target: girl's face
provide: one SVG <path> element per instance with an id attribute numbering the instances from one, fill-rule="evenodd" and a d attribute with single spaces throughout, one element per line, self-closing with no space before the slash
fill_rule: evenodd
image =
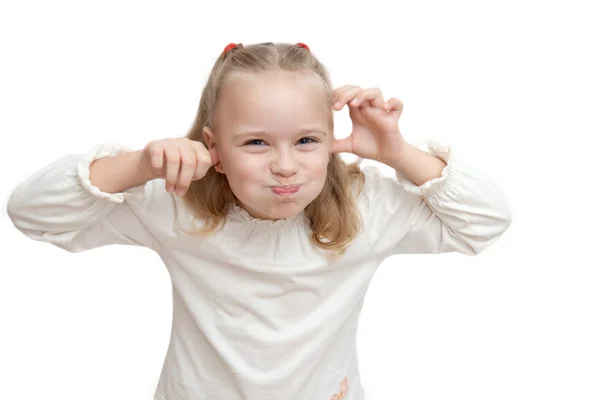
<path id="1" fill-rule="evenodd" d="M 290 218 L 301 212 L 322 190 L 325 182 L 333 134 L 328 123 L 332 109 L 327 103 L 324 91 L 316 77 L 308 73 L 284 72 L 255 74 L 237 73 L 230 75 L 222 88 L 216 114 L 217 132 L 211 132 L 209 128 L 204 128 L 205 138 L 214 160 L 221 164 L 216 171 L 226 174 L 229 184 L 239 203 L 253 217 L 264 219 Z"/>

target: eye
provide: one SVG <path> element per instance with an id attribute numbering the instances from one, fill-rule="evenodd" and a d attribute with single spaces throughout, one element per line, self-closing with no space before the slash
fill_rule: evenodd
<path id="1" fill-rule="evenodd" d="M 260 142 L 264 143 L 264 141 L 260 139 L 255 139 L 247 141 L 244 145 L 260 145 L 260 143 L 256 143 L 256 142 Z"/>
<path id="2" fill-rule="evenodd" d="M 312 142 L 313 142 L 317 143 L 316 142 L 318 141 L 312 138 L 306 137 L 303 138 L 299 140 L 301 141 L 298 142 L 301 142 L 305 140 L 308 140 L 308 142 L 304 142 L 300 144 L 308 144 Z"/>
<path id="3" fill-rule="evenodd" d="M 265 143 L 263 140 L 259 139 L 253 139 L 248 141 L 243 145 L 258 146 L 259 146 Z M 306 144 L 315 143 L 319 142 L 316 139 L 308 137 L 305 137 L 299 140 L 300 145 L 301 144 Z"/>

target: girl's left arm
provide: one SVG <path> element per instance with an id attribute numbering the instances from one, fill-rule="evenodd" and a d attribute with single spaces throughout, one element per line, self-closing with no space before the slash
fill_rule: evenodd
<path id="1" fill-rule="evenodd" d="M 364 191 L 365 220 L 366 230 L 377 254 L 384 258 L 397 253 L 433 253 L 454 252 L 475 255 L 498 239 L 511 223 L 511 214 L 507 200 L 501 189 L 487 176 L 478 169 L 467 165 L 453 156 L 451 148 L 434 141 L 426 141 L 406 148 L 396 159 L 386 160 L 385 164 L 395 169 L 395 178 L 383 175 L 379 169 L 373 166 L 363 168 L 367 179 Z"/>
<path id="2" fill-rule="evenodd" d="M 448 147 L 432 141 L 416 146 L 407 143 L 400 131 L 398 121 L 403 109 L 402 101 L 394 97 L 385 102 L 379 88 L 363 88 L 353 85 L 345 85 L 335 90 L 332 97 L 333 110 L 341 110 L 347 103 L 352 124 L 352 131 L 348 137 L 331 141 L 331 152 L 347 152 L 388 165 L 396 170 L 396 179 L 386 177 L 376 168 L 363 168 L 366 176 L 365 195 L 362 201 L 365 229 L 377 254 L 382 258 L 397 253 L 427 253 L 458 252 L 474 255 L 497 240 L 510 224 L 511 218 L 508 204 L 501 190 L 486 176 L 477 169 L 468 166 L 455 158 Z"/>

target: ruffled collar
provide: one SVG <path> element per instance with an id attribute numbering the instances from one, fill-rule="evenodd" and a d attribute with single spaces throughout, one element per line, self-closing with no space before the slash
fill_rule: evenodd
<path id="1" fill-rule="evenodd" d="M 228 218 L 238 222 L 246 223 L 252 226 L 264 228 L 288 228 L 302 226 L 309 222 L 307 217 L 304 211 L 293 217 L 283 219 L 273 220 L 257 218 L 252 216 L 242 207 L 234 203 L 230 207 L 228 214 Z"/>

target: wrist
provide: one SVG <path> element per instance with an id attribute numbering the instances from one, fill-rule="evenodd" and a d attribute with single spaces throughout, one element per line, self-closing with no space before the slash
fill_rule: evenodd
<path id="1" fill-rule="evenodd" d="M 404 141 L 403 142 L 394 147 L 387 150 L 385 155 L 383 156 L 381 160 L 376 160 L 396 170 L 400 171 L 404 169 L 407 161 L 406 153 L 410 152 L 410 147 L 416 148 L 408 143 Z"/>
<path id="2" fill-rule="evenodd" d="M 134 151 L 130 153 L 134 165 L 134 169 L 139 179 L 137 180 L 146 182 L 156 178 L 150 173 L 152 172 L 151 168 L 143 166 L 143 150 L 137 150 L 139 151 Z"/>

